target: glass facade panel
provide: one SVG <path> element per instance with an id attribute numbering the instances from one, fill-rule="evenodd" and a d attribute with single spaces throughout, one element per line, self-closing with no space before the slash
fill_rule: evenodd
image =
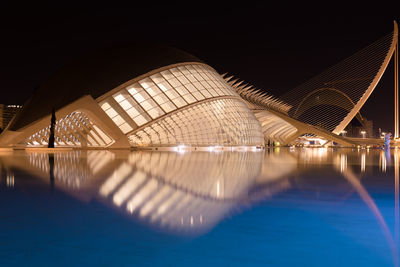
<path id="1" fill-rule="evenodd" d="M 176 91 L 182 96 L 183 96 L 189 93 L 184 86 L 178 86 L 174 88 L 176 89 Z"/>
<path id="2" fill-rule="evenodd" d="M 131 103 L 127 100 L 123 100 L 123 101 L 119 103 L 124 110 L 126 111 L 132 108 L 133 107 Z"/>
<path id="3" fill-rule="evenodd" d="M 119 126 L 121 130 L 125 133 L 126 133 L 132 130 L 132 127 L 128 124 L 126 122 L 124 123 L 123 123 Z"/>
<path id="4" fill-rule="evenodd" d="M 166 102 L 168 103 L 161 104 L 162 109 L 166 112 L 167 112 L 167 113 L 176 109 L 176 107 L 170 102 Z"/>
<path id="5" fill-rule="evenodd" d="M 136 124 L 140 126 L 148 122 L 149 120 L 143 116 L 141 115 L 140 115 L 136 117 L 135 116 L 134 120 Z"/>
<path id="6" fill-rule="evenodd" d="M 173 103 L 179 108 L 184 106 L 188 104 L 182 99 L 184 98 L 179 97 L 174 99 L 173 98 Z"/>
<path id="7" fill-rule="evenodd" d="M 157 106 L 157 105 L 153 100 L 149 99 L 147 100 L 146 100 L 140 103 L 141 106 L 147 111 Z"/>
<path id="8" fill-rule="evenodd" d="M 185 102 L 192 103 L 193 103 L 197 101 L 191 94 L 187 94 L 182 97 L 187 101 Z"/>
<path id="9" fill-rule="evenodd" d="M 110 109 L 106 110 L 106 114 L 111 118 L 113 118 L 119 114 L 112 108 L 108 108 Z"/>
<path id="10" fill-rule="evenodd" d="M 147 88 L 147 92 L 153 97 L 157 95 L 161 94 L 161 90 L 155 85 L 154 86 L 150 86 L 152 87 Z"/>
<path id="11" fill-rule="evenodd" d="M 194 92 L 193 94 L 195 98 L 199 101 L 204 99 L 205 97 L 199 92 Z"/>
<path id="12" fill-rule="evenodd" d="M 127 110 L 128 115 L 132 118 L 133 118 L 141 114 L 141 113 L 137 108 L 133 107 L 131 109 Z"/>
<path id="13" fill-rule="evenodd" d="M 165 114 L 162 110 L 162 109 L 157 106 L 157 107 L 154 108 L 149 110 L 148 112 L 150 116 L 154 119 L 159 117 L 163 115 L 164 114 Z"/>
<path id="14" fill-rule="evenodd" d="M 160 105 L 163 104 L 170 101 L 169 100 L 164 94 L 160 94 L 152 98 Z"/>
<path id="15" fill-rule="evenodd" d="M 111 107 L 111 104 L 107 102 L 104 102 L 100 104 L 100 105 L 105 112 L 123 132 L 124 133 L 126 133 L 134 129 L 128 124 L 128 126 L 124 126 L 124 128 L 123 130 L 120 126 L 126 122 L 118 113 L 115 109 Z M 115 95 L 114 99 L 116 98 L 123 101 L 126 99 L 124 98 L 123 98 L 122 94 L 120 94 L 116 96 Z"/>

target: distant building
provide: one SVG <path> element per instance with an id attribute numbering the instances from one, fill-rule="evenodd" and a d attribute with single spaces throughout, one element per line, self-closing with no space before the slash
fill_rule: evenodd
<path id="1" fill-rule="evenodd" d="M 365 137 L 374 138 L 375 136 L 373 128 L 373 121 L 371 120 L 367 120 L 365 119 L 364 123 L 364 127 L 367 134 L 367 136 Z"/>
<path id="2" fill-rule="evenodd" d="M 0 132 L 1 132 L 6 128 L 8 124 L 15 115 L 22 107 L 22 105 L 14 105 L 0 104 Z"/>
<path id="3" fill-rule="evenodd" d="M 346 127 L 345 132 L 346 132 L 345 136 L 350 137 L 354 137 L 358 138 L 362 137 L 367 138 L 374 138 L 376 137 L 374 133 L 373 126 L 373 122 L 372 120 L 368 120 L 364 118 L 362 125 L 360 124 L 350 124 Z"/>

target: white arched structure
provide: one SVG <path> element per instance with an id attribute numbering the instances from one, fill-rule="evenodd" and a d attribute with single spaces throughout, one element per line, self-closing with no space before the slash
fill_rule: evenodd
<path id="1" fill-rule="evenodd" d="M 345 129 L 345 128 L 356 115 L 360 110 L 367 100 L 373 91 L 383 75 L 394 53 L 396 46 L 398 42 L 398 26 L 395 20 L 394 23 L 394 28 L 392 40 L 390 47 L 378 71 L 370 84 L 363 95 L 355 105 L 354 107 L 347 115 L 343 120 L 332 132 L 339 135 L 341 131 Z"/>
<path id="2" fill-rule="evenodd" d="M 264 146 L 264 141 L 260 123 L 239 96 L 213 68 L 201 62 L 181 62 L 160 67 L 123 82 L 114 88 L 105 89 L 98 97 L 93 94 L 81 96 L 76 100 L 57 109 L 56 114 L 57 121 L 55 129 L 55 146 L 82 147 L 152 147 L 175 146 L 203 147 L 214 146 Z M 50 114 L 35 120 L 24 120 L 22 115 L 0 137 L 0 146 L 40 147 L 48 144 L 50 128 Z M 35 109 L 28 101 L 26 109 Z"/>

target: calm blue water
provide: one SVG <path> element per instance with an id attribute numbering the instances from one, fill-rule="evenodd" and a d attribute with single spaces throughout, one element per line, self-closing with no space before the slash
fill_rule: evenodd
<path id="1" fill-rule="evenodd" d="M 266 266 L 399 266 L 399 228 L 398 193 L 399 155 L 393 150 L 389 153 L 379 150 L 281 149 L 256 152 L 184 152 L 66 151 L 51 154 L 38 152 L 1 152 L 0 157 L 1 175 L 0 184 L 0 266 Z"/>

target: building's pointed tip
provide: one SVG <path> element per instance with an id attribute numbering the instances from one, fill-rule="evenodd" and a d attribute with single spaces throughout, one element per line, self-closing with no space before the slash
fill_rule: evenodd
<path id="1" fill-rule="evenodd" d="M 234 76 L 232 74 L 231 76 L 225 77 L 224 78 L 227 82 L 231 80 Z"/>

